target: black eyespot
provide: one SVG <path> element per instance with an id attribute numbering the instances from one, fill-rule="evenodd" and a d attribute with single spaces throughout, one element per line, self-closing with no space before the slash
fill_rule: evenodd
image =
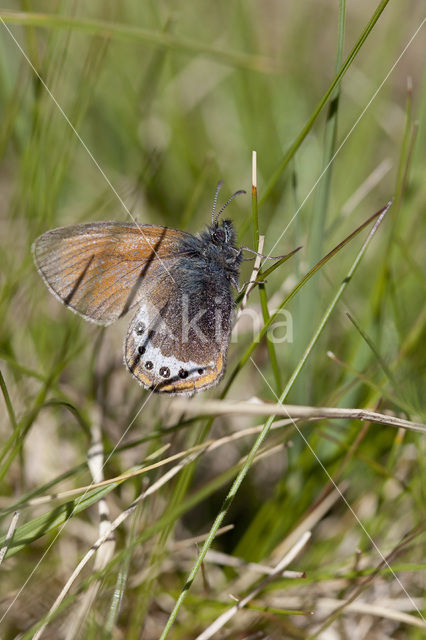
<path id="1" fill-rule="evenodd" d="M 167 367 L 161 367 L 159 371 L 160 375 L 166 378 L 170 377 L 170 369 Z"/>
<path id="2" fill-rule="evenodd" d="M 183 379 L 187 378 L 188 376 L 188 371 L 184 369 L 180 369 L 178 373 L 179 377 Z"/>
<path id="3" fill-rule="evenodd" d="M 149 370 L 151 370 L 153 368 L 153 364 L 152 361 L 147 361 L 145 364 L 145 368 Z"/>
<path id="4" fill-rule="evenodd" d="M 143 323 L 140 322 L 136 325 L 135 329 L 135 333 L 138 335 L 142 335 L 144 333 L 145 327 Z"/>
<path id="5" fill-rule="evenodd" d="M 138 347 L 138 352 L 140 355 L 144 355 L 144 354 L 146 350 L 145 346 L 142 346 L 142 345 Z"/>
<path id="6" fill-rule="evenodd" d="M 197 371 L 198 374 L 201 375 L 203 374 L 204 370 L 203 368 L 199 368 Z"/>

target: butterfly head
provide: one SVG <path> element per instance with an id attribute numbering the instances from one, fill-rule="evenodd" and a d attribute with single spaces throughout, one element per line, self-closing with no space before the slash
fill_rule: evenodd
<path id="1" fill-rule="evenodd" d="M 228 219 L 224 219 L 219 222 L 219 218 L 225 209 L 235 197 L 246 192 L 243 190 L 239 190 L 232 194 L 219 211 L 216 214 L 216 206 L 219 193 L 224 181 L 220 181 L 217 186 L 212 209 L 212 224 L 208 227 L 208 231 L 201 236 L 204 243 L 209 245 L 207 252 L 211 254 L 211 258 L 222 267 L 228 279 L 234 283 L 238 280 L 239 270 L 239 266 L 242 260 L 241 252 L 236 246 L 236 235 L 232 221 Z"/>
<path id="2" fill-rule="evenodd" d="M 205 249 L 203 253 L 211 262 L 221 266 L 227 275 L 233 276 L 238 274 L 239 268 L 241 261 L 241 253 L 236 246 L 236 233 L 232 221 L 228 219 L 224 219 L 220 223 L 214 222 L 201 236 Z"/>
<path id="3" fill-rule="evenodd" d="M 213 244 L 220 247 L 228 245 L 235 246 L 235 232 L 232 221 L 228 219 L 225 219 L 220 222 L 222 223 L 215 222 L 209 227 L 210 235 L 211 240 Z"/>

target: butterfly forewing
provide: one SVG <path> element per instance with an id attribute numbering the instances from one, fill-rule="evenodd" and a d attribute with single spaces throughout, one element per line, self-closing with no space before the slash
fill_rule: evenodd
<path id="1" fill-rule="evenodd" d="M 49 289 L 65 304 L 84 317 L 100 324 L 108 324 L 116 320 L 137 304 L 149 289 L 149 282 L 154 282 L 160 275 L 173 281 L 172 266 L 178 252 L 181 239 L 189 234 L 175 229 L 152 225 L 141 225 L 113 222 L 100 222 L 70 226 L 48 231 L 34 242 L 33 251 L 36 264 Z"/>

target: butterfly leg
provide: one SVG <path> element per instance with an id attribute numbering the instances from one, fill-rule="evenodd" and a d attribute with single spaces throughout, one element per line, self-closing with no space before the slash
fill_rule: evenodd
<path id="1" fill-rule="evenodd" d="M 261 280 L 247 281 L 240 285 L 239 284 L 236 278 L 231 278 L 231 283 L 237 291 L 237 293 L 241 294 L 248 285 L 251 285 L 258 284 L 258 285 L 267 283 L 266 282 L 266 280 Z"/>

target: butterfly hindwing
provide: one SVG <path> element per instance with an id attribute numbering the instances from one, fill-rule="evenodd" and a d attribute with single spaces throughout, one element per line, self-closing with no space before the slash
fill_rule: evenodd
<path id="1" fill-rule="evenodd" d="M 159 392 L 190 394 L 217 384 L 224 372 L 230 336 L 233 301 L 229 282 L 222 275 L 207 273 L 192 262 L 190 267 L 191 279 L 187 278 L 188 258 L 179 258 L 174 265 L 174 284 L 166 287 L 160 280 L 147 294 L 130 324 L 125 343 L 125 363 L 132 374 L 145 386 Z"/>

